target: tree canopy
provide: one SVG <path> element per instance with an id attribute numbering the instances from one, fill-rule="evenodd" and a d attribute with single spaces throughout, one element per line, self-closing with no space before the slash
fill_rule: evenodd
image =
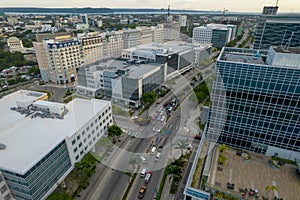
<path id="1" fill-rule="evenodd" d="M 114 136 L 118 137 L 121 136 L 122 132 L 121 128 L 116 125 L 113 125 L 109 127 L 108 130 L 108 136 L 110 137 L 114 137 Z"/>
<path id="2" fill-rule="evenodd" d="M 146 92 L 145 94 L 144 92 L 141 99 L 143 103 L 144 101 L 144 103 L 149 104 L 153 103 L 156 99 L 156 93 L 154 92 Z"/>

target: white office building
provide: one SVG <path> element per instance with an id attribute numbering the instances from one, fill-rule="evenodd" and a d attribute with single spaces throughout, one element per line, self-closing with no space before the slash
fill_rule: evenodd
<path id="1" fill-rule="evenodd" d="M 101 137 L 105 134 L 108 127 L 112 124 L 111 103 L 107 101 L 93 99 L 89 100 L 77 98 L 66 104 L 59 104 L 43 101 L 47 98 L 47 94 L 33 91 L 20 90 L 4 97 L 0 100 L 1 119 L 0 130 L 0 166 L 0 186 L 5 187 L 1 178 L 3 177 L 10 191 L 8 192 L 4 191 L 6 195 L 11 194 L 15 199 L 34 200 L 46 199 L 63 179 L 71 172 L 75 163 L 80 161 L 86 153 L 90 151 Z M 17 102 L 27 102 L 22 107 L 18 106 Z"/>
<path id="2" fill-rule="evenodd" d="M 237 31 L 236 25 L 213 24 L 212 24 L 208 24 L 203 26 L 197 27 L 193 29 L 193 37 L 192 39 L 193 43 L 206 44 L 212 44 L 213 47 L 217 47 L 220 48 L 224 46 L 235 38 L 236 34 L 236 29 Z"/>

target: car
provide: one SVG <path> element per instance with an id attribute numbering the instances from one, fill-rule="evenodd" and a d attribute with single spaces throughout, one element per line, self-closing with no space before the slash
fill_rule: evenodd
<path id="1" fill-rule="evenodd" d="M 138 198 L 140 199 L 144 198 L 145 192 L 147 187 L 145 186 L 147 185 L 143 185 L 142 187 L 141 185 L 141 189 L 140 187 Z"/>
<path id="2" fill-rule="evenodd" d="M 159 152 L 161 152 L 163 147 L 164 146 L 159 146 L 158 151 Z"/>
<path id="3" fill-rule="evenodd" d="M 138 119 L 138 116 L 132 116 L 131 119 Z"/>
<path id="4" fill-rule="evenodd" d="M 194 136 L 194 139 L 199 140 L 201 140 L 201 135 L 198 135 L 198 134 Z"/>
<path id="5" fill-rule="evenodd" d="M 161 116 L 158 116 L 157 119 L 157 121 L 160 121 L 161 120 Z"/>
<path id="6" fill-rule="evenodd" d="M 152 130 L 155 132 L 160 132 L 160 128 L 155 127 L 154 126 Z"/>

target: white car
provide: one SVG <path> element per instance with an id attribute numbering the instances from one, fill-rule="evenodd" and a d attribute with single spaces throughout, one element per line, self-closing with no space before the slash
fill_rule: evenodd
<path id="1" fill-rule="evenodd" d="M 156 127 L 155 126 L 152 130 L 155 132 L 160 132 L 160 129 Z"/>
<path id="2" fill-rule="evenodd" d="M 132 116 L 131 119 L 138 119 L 138 116 Z"/>
<path id="3" fill-rule="evenodd" d="M 157 121 L 160 121 L 161 120 L 161 116 L 158 116 L 157 119 Z"/>

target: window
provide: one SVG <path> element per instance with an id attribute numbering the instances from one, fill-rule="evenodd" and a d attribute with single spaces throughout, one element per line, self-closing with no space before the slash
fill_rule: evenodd
<path id="1" fill-rule="evenodd" d="M 0 190 L 0 191 L 2 194 L 8 190 L 6 189 L 8 189 L 6 185 L 5 185 L 1 187 Z"/>
<path id="2" fill-rule="evenodd" d="M 73 139 L 72 141 L 72 145 L 74 145 L 76 143 L 76 139 Z"/>
<path id="3" fill-rule="evenodd" d="M 75 153 L 76 153 L 78 149 L 77 148 L 76 146 L 73 151 Z"/>
<path id="4" fill-rule="evenodd" d="M 79 159 L 79 155 L 78 154 L 75 158 L 77 161 Z"/>
<path id="5" fill-rule="evenodd" d="M 77 138 L 78 141 L 80 139 L 80 135 L 78 135 Z"/>
<path id="6" fill-rule="evenodd" d="M 85 130 L 82 131 L 82 137 L 85 133 Z"/>
<path id="7" fill-rule="evenodd" d="M 79 143 L 79 149 L 82 145 L 82 142 Z"/>
<path id="8" fill-rule="evenodd" d="M 4 197 L 4 200 L 11 200 L 12 198 L 11 194 L 10 193 L 8 194 Z"/>

